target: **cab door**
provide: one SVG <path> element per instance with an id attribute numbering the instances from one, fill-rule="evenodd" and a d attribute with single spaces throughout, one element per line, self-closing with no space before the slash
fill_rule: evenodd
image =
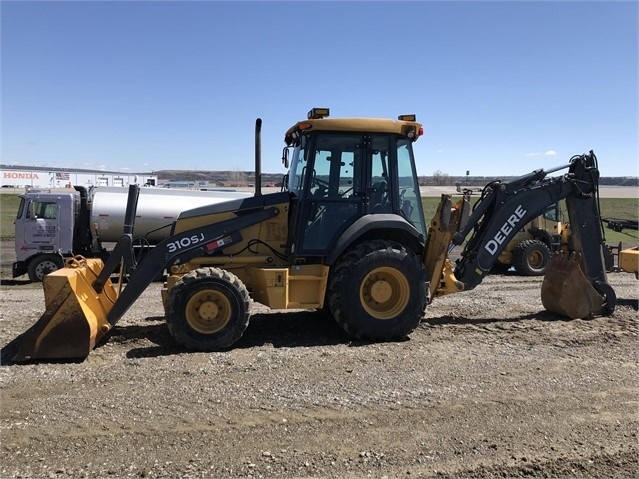
<path id="1" fill-rule="evenodd" d="M 48 251 L 54 251 L 58 249 L 57 240 L 57 232 L 59 229 L 59 206 L 53 201 L 49 201 L 41 199 L 33 199 L 27 203 L 23 225 L 24 233 L 22 239 L 23 246 L 29 250 Z"/>
<path id="2" fill-rule="evenodd" d="M 305 187 L 300 196 L 300 213 L 297 226 L 301 234 L 298 253 L 324 256 L 342 232 L 364 213 L 364 188 L 362 176 L 365 145 L 363 137 L 358 134 L 328 133 L 317 133 L 312 139 L 311 147 L 308 155 L 305 176 Z"/>
<path id="3" fill-rule="evenodd" d="M 65 254 L 72 254 L 72 248 L 74 219 L 74 199 L 73 194 L 65 194 L 52 197 L 39 197 L 27 199 L 22 217 L 22 234 L 18 238 L 18 228 L 16 228 L 16 249 L 19 242 L 24 249 L 32 252 L 59 252 Z"/>

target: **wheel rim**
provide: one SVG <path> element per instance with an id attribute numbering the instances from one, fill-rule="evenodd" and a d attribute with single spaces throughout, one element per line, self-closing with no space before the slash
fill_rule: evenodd
<path id="1" fill-rule="evenodd" d="M 36 275 L 41 280 L 45 275 L 57 270 L 59 266 L 55 262 L 47 260 L 39 263 L 35 269 Z"/>
<path id="2" fill-rule="evenodd" d="M 191 328 L 203 334 L 212 334 L 221 330 L 229 323 L 232 314 L 230 301 L 223 293 L 212 290 L 205 290 L 198 292 L 191 296 L 186 305 L 186 318 Z"/>
<path id="3" fill-rule="evenodd" d="M 543 265 L 544 257 L 543 255 L 540 251 L 536 250 L 531 252 L 528 255 L 528 264 L 529 264 L 531 268 L 538 269 Z"/>
<path id="4" fill-rule="evenodd" d="M 362 306 L 368 314 L 377 319 L 384 320 L 392 319 L 399 315 L 408 305 L 410 296 L 410 287 L 407 279 L 399 270 L 389 267 L 382 267 L 373 270 L 367 274 L 362 283 L 360 290 L 360 299 Z"/>

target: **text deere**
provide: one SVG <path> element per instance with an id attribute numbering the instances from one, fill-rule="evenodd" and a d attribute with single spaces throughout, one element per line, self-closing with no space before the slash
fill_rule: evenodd
<path id="1" fill-rule="evenodd" d="M 519 205 L 495 235 L 493 239 L 489 240 L 485 245 L 485 249 L 492 255 L 496 253 L 500 245 L 505 241 L 507 237 L 528 211 L 524 210 L 521 205 Z"/>

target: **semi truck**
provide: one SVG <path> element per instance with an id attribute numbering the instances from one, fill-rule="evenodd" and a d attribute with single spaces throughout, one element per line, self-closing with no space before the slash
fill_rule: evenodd
<path id="1" fill-rule="evenodd" d="M 77 185 L 74 190 L 67 189 L 59 191 L 52 190 L 30 191 L 20 195 L 21 200 L 15 222 L 15 244 L 16 260 L 13 264 L 13 278 L 27 274 L 31 282 L 40 282 L 46 274 L 63 267 L 66 260 L 78 255 L 86 257 L 106 259 L 110 254 L 109 243 L 117 243 L 123 231 L 128 189 L 121 187 L 95 187 L 88 189 Z M 243 197 L 251 194 L 230 190 L 206 191 L 145 187 L 140 189 L 139 201 L 135 221 L 135 235 L 134 248 L 136 254 L 142 255 L 169 235 L 171 225 L 181 211 Z"/>

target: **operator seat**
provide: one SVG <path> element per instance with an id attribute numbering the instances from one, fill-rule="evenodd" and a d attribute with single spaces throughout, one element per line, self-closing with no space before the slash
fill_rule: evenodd
<path id="1" fill-rule="evenodd" d="M 388 185 L 384 179 L 373 184 L 371 189 L 372 191 L 370 201 L 371 208 L 371 212 L 375 214 L 379 213 L 390 212 L 390 204 L 387 197 L 385 202 L 385 196 L 387 192 Z"/>

